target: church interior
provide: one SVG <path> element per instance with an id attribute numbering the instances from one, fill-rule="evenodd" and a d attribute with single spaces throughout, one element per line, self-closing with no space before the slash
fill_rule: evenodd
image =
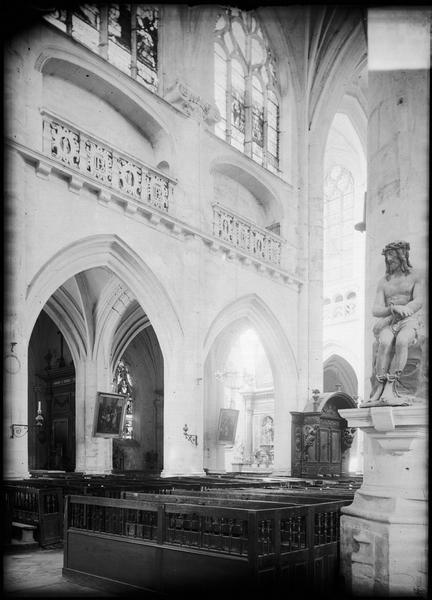
<path id="1" fill-rule="evenodd" d="M 269 597 L 313 593 L 323 597 L 427 596 L 427 512 L 428 366 L 427 299 L 429 170 L 430 10 L 421 8 L 250 4 L 81 4 L 17 2 L 23 14 L 10 20 L 4 45 L 4 364 L 2 504 L 5 556 L 32 559 L 56 555 L 57 581 L 73 583 L 75 595 L 145 595 L 170 598 L 182 593 L 237 597 L 257 589 Z M 4 563 L 5 592 L 13 597 L 23 591 L 9 561 Z"/>

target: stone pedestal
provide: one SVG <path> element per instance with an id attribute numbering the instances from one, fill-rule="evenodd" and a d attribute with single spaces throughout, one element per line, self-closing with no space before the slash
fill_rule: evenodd
<path id="1" fill-rule="evenodd" d="M 347 420 L 349 427 L 356 427 L 365 433 L 365 457 L 363 486 L 356 492 L 352 505 L 342 508 L 341 529 L 341 567 L 348 592 L 355 595 L 370 596 L 411 596 L 426 595 L 427 581 L 427 472 L 426 464 L 427 450 L 427 412 L 424 403 L 407 407 L 379 407 L 339 410 L 340 415 Z"/>

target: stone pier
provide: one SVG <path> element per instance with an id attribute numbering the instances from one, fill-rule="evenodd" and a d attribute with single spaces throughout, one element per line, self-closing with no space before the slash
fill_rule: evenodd
<path id="1" fill-rule="evenodd" d="M 341 529 L 341 567 L 347 590 L 355 595 L 370 596 L 426 596 L 427 588 L 427 442 L 427 412 L 425 404 L 419 404 L 407 407 L 379 407 L 339 410 L 340 415 L 347 420 L 349 426 L 358 428 L 365 433 L 365 457 L 363 486 L 356 492 L 352 505 L 342 508 Z"/>

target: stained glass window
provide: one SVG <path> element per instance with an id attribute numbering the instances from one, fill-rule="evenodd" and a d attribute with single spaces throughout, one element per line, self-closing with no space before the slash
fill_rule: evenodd
<path id="1" fill-rule="evenodd" d="M 140 82 L 151 91 L 158 91 L 158 33 L 159 13 L 157 8 L 146 5 L 120 3 L 107 5 L 99 4 L 84 4 L 72 9 L 58 9 L 44 17 L 50 22 L 108 60 L 118 68 Z"/>
<path id="2" fill-rule="evenodd" d="M 122 358 L 119 362 L 115 371 L 113 384 L 116 393 L 121 394 L 127 397 L 126 414 L 124 427 L 122 435 L 123 439 L 133 439 L 133 408 L 134 396 L 133 383 L 128 368 Z"/>
<path id="3" fill-rule="evenodd" d="M 72 16 L 72 34 L 74 38 L 88 46 L 93 50 L 97 51 L 99 43 L 100 19 L 100 13 L 99 6 L 95 4 L 85 4 L 73 9 Z"/>
<path id="4" fill-rule="evenodd" d="M 265 167 L 277 174 L 279 169 L 279 110 L 278 89 L 274 61 L 262 30 L 256 18 L 252 13 L 233 8 L 227 8 L 218 16 L 215 27 L 214 57 L 215 75 L 215 102 L 223 119 L 215 125 L 215 133 Z"/>

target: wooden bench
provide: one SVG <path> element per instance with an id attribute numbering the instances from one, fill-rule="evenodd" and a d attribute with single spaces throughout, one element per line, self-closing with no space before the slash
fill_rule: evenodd
<path id="1" fill-rule="evenodd" d="M 60 542 L 63 537 L 63 497 L 62 490 L 58 488 L 41 488 L 19 485 L 3 485 L 2 492 L 7 530 L 11 538 L 13 537 L 13 528 L 19 527 L 24 531 L 28 531 L 24 535 L 28 537 L 34 532 L 37 540 L 42 547 Z"/>
<path id="2" fill-rule="evenodd" d="M 205 590 L 218 590 L 222 593 L 244 592 L 257 586 L 266 590 L 286 586 L 291 592 L 296 586 L 304 592 L 312 585 L 317 590 L 330 589 L 337 579 L 339 555 L 339 512 L 343 502 L 314 503 L 309 505 L 227 500 L 224 505 L 214 498 L 202 505 L 197 499 L 186 502 L 172 502 L 165 496 L 162 501 L 122 499 L 82 496 L 68 496 L 66 507 L 65 549 L 63 574 L 68 578 L 78 580 L 92 586 L 119 592 L 147 590 L 163 594 L 176 592 L 201 593 Z"/>

